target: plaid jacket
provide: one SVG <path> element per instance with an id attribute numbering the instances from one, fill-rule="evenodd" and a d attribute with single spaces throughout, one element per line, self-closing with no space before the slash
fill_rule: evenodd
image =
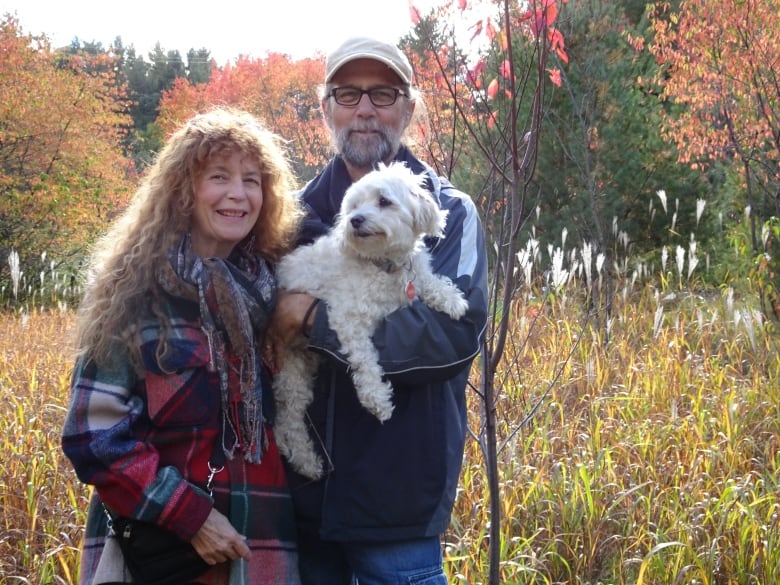
<path id="1" fill-rule="evenodd" d="M 274 585 L 298 583 L 296 543 L 292 507 L 286 478 L 271 430 L 266 428 L 262 464 L 249 464 L 238 454 L 214 480 L 213 500 L 204 490 L 208 474 L 208 463 L 219 433 L 221 416 L 218 374 L 210 369 L 208 341 L 201 327 L 197 304 L 169 298 L 165 308 L 173 323 L 166 353 L 159 361 L 155 356 L 161 329 L 155 320 L 142 321 L 142 345 L 143 375 L 138 377 L 125 351 L 116 351 L 109 366 L 99 367 L 92 361 L 77 361 L 73 374 L 71 400 L 63 431 L 62 446 L 81 480 L 95 487 L 96 496 L 91 501 L 82 555 L 81 584 L 93 584 L 96 570 L 113 580 L 130 581 L 114 552 L 102 559 L 106 546 L 107 523 L 100 500 L 116 514 L 157 523 L 189 541 L 203 524 L 213 505 L 230 519 L 252 548 L 252 561 L 234 563 L 233 582 Z M 204 583 L 228 583 L 228 563 L 211 570 L 203 579 Z M 265 402 L 271 404 L 270 384 L 264 384 Z"/>

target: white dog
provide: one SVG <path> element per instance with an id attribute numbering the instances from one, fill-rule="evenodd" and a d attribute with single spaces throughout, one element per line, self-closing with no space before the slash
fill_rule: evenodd
<path id="1" fill-rule="evenodd" d="M 367 174 L 347 190 L 335 226 L 311 245 L 298 248 L 280 261 L 277 274 L 280 286 L 288 290 L 309 293 L 327 305 L 330 326 L 337 332 L 361 404 L 383 422 L 393 415 L 392 386 L 385 380 L 371 337 L 380 321 L 395 310 L 409 304 L 418 296 L 427 305 L 457 320 L 464 315 L 468 305 L 462 293 L 448 278 L 433 274 L 430 265 L 430 256 L 422 243 L 423 235 L 441 236 L 447 216 L 423 186 L 424 175 L 416 175 L 402 163 L 391 163 Z M 313 398 L 313 381 L 320 357 L 307 349 L 303 337 L 290 345 L 273 383 L 277 404 L 274 432 L 281 452 L 299 473 L 315 479 L 323 475 L 322 459 L 317 455 L 305 424 L 305 413 Z"/>

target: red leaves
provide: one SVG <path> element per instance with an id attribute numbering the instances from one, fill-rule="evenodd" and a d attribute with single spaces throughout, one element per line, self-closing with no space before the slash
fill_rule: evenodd
<path id="1" fill-rule="evenodd" d="M 508 29 L 488 17 L 480 17 L 474 20 L 469 27 L 469 35 L 472 41 L 481 37 L 497 48 L 500 53 L 507 54 L 509 50 L 509 35 L 526 34 L 536 39 L 542 38 L 547 42 L 550 53 L 557 58 L 557 63 L 568 64 L 569 58 L 566 51 L 564 35 L 554 25 L 559 13 L 557 0 L 535 0 L 534 5 L 539 9 L 531 9 L 513 17 L 514 26 Z M 507 56 L 499 65 L 495 77 L 485 79 L 487 71 L 485 59 L 480 60 L 466 71 L 466 80 L 468 85 L 478 92 L 484 92 L 484 97 L 488 100 L 495 100 L 502 88 L 508 99 L 513 99 L 513 89 L 515 82 L 511 56 Z M 550 82 L 559 87 L 562 85 L 562 70 L 554 66 L 546 69 Z M 466 0 L 458 0 L 457 5 L 461 13 L 468 8 L 470 3 Z M 495 119 L 491 117 L 489 124 L 495 123 Z M 569 0 L 559 0 L 565 4 Z M 449 6 L 457 4 L 453 2 Z"/>
<path id="2" fill-rule="evenodd" d="M 495 112 L 491 112 L 489 113 L 488 124 L 488 128 L 492 130 L 495 126 L 497 121 L 497 117 Z"/>
<path id="3" fill-rule="evenodd" d="M 536 39 L 546 31 L 546 35 L 547 39 L 550 44 L 550 50 L 554 52 L 564 63 L 568 63 L 569 59 L 564 47 L 564 38 L 562 34 L 559 30 L 552 26 L 557 18 L 558 11 L 556 0 L 543 0 L 542 8 L 535 11 L 529 10 L 521 14 L 518 18 L 518 24 L 530 20 L 530 29 Z M 569 0 L 561 0 L 565 3 Z"/>
<path id="4" fill-rule="evenodd" d="M 488 86 L 487 91 L 487 95 L 489 99 L 494 99 L 497 93 L 499 86 L 498 79 L 494 78 Z"/>
<path id="5" fill-rule="evenodd" d="M 486 19 L 485 31 L 486 35 L 491 42 L 493 42 L 497 36 L 497 32 L 492 20 Z"/>
<path id="6" fill-rule="evenodd" d="M 467 79 L 470 84 L 476 89 L 482 89 L 482 76 L 486 68 L 486 64 L 484 59 L 480 59 L 475 65 L 472 69 L 467 72 Z"/>
<path id="7" fill-rule="evenodd" d="M 499 75 L 503 78 L 509 80 L 511 83 L 512 77 L 511 62 L 505 59 L 499 67 Z M 487 97 L 491 100 L 495 98 L 498 92 L 500 85 L 498 78 L 494 78 L 487 87 Z M 511 99 L 511 91 L 505 90 L 507 97 Z"/>
<path id="8" fill-rule="evenodd" d="M 548 39 L 550 43 L 550 49 L 556 53 L 561 60 L 565 63 L 569 62 L 568 56 L 565 51 L 564 46 L 564 39 L 560 31 L 552 27 L 550 27 L 548 31 Z"/>
<path id="9" fill-rule="evenodd" d="M 420 24 L 421 18 L 420 10 L 414 5 L 413 0 L 409 0 L 408 5 L 411 22 L 416 26 Z"/>
<path id="10" fill-rule="evenodd" d="M 499 74 L 506 79 L 511 79 L 511 65 L 510 61 L 505 59 L 501 64 L 499 68 Z"/>
<path id="11" fill-rule="evenodd" d="M 556 2 L 556 0 L 544 0 L 541 10 L 529 10 L 521 14 L 518 18 L 519 23 L 529 20 L 533 20 L 531 27 L 534 36 L 538 38 L 546 28 L 550 27 L 557 17 L 558 12 Z"/>

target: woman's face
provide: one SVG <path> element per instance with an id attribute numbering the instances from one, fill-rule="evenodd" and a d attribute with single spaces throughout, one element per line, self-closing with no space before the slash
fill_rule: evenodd
<path id="1" fill-rule="evenodd" d="M 220 257 L 225 258 L 229 256 L 235 245 L 244 239 L 255 226 L 263 203 L 262 178 L 260 169 L 256 162 L 242 153 L 236 151 L 223 153 L 211 157 L 195 186 L 194 206 L 191 229 L 191 238 L 194 251 L 202 258 Z"/>

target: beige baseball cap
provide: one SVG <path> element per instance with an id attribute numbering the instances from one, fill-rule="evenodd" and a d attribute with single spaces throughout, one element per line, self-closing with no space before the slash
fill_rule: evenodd
<path id="1" fill-rule="evenodd" d="M 372 59 L 384 63 L 398 75 L 404 84 L 411 85 L 412 75 L 412 68 L 407 58 L 395 45 L 367 37 L 354 37 L 347 40 L 329 55 L 326 62 L 326 70 L 325 83 L 329 83 L 337 71 L 347 63 L 357 59 Z"/>

